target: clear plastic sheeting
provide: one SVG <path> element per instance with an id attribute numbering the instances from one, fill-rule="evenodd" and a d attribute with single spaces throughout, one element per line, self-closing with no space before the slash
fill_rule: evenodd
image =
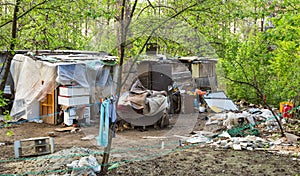
<path id="1" fill-rule="evenodd" d="M 58 65 L 56 82 L 62 85 L 78 84 L 79 85 L 83 87 L 89 87 L 89 84 L 87 79 L 86 70 L 86 66 L 83 64 L 72 64 L 70 65 Z"/>
<path id="2" fill-rule="evenodd" d="M 52 92 L 55 87 L 56 69 L 55 65 L 49 64 L 49 63 L 31 59 L 32 58 L 22 55 L 16 55 L 12 61 L 11 69 L 12 76 L 14 81 L 15 89 L 15 100 L 11 112 L 11 116 L 17 116 L 19 117 L 27 112 L 31 106 L 31 105 L 36 104 L 37 101 L 41 101 L 47 94 Z"/>
<path id="3" fill-rule="evenodd" d="M 209 107 L 214 108 L 218 108 L 222 110 L 231 110 L 233 111 L 238 110 L 238 109 L 232 100 L 228 98 L 224 92 L 222 91 L 218 91 L 220 92 L 211 92 L 203 96 L 205 101 Z"/>

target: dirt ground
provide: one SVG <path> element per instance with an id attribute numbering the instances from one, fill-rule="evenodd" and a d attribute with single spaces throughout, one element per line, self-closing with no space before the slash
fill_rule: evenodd
<path id="1" fill-rule="evenodd" d="M 300 159 L 296 156 L 277 155 L 264 151 L 245 151 L 223 150 L 213 148 L 209 146 L 195 145 L 179 146 L 178 136 L 187 136 L 194 130 L 202 130 L 203 126 L 205 122 L 204 118 L 206 114 L 199 115 L 194 113 L 193 115 L 183 115 L 171 118 L 171 126 L 163 129 L 145 128 L 129 129 L 122 132 L 117 132 L 116 136 L 113 140 L 110 164 L 117 162 L 119 166 L 108 173 L 110 175 L 295 175 L 300 174 Z M 97 145 L 96 139 L 85 141 L 80 139 L 90 135 L 97 136 L 99 128 L 96 121 L 92 126 L 86 127 L 82 126 L 76 133 L 66 132 L 56 132 L 55 129 L 62 127 L 39 123 L 31 123 L 27 122 L 19 125 L 12 125 L 9 129 L 13 131 L 14 135 L 10 137 L 5 135 L 7 129 L 0 129 L 0 142 L 5 143 L 5 145 L 0 146 L 0 174 L 43 175 L 52 175 L 50 174 L 63 175 L 71 172 L 66 169 L 66 165 L 79 156 L 70 157 L 66 160 L 52 160 L 48 158 L 45 162 L 43 158 L 35 157 L 26 158 L 23 160 L 14 159 L 14 148 L 13 141 L 28 138 L 47 136 L 49 132 L 54 132 L 55 150 L 53 156 L 60 155 L 62 151 L 74 147 L 79 147 L 99 152 L 95 156 L 100 164 L 101 162 L 103 148 Z M 34 174 L 26 174 L 28 170 L 32 172 L 41 170 L 51 170 L 54 172 L 37 172 Z M 42 163 L 48 163 L 46 168 Z M 58 167 L 50 167 L 58 164 Z"/>

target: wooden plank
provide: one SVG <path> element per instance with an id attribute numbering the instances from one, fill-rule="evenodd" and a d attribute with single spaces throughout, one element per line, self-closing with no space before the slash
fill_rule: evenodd
<path id="1" fill-rule="evenodd" d="M 167 137 L 163 136 L 144 136 L 141 138 L 146 139 L 167 139 Z"/>
<path id="2" fill-rule="evenodd" d="M 199 64 L 192 64 L 192 76 L 193 78 L 197 78 L 201 75 L 200 74 L 199 66 L 200 68 Z"/>
<path id="3" fill-rule="evenodd" d="M 44 116 L 50 114 L 52 115 L 47 116 L 42 119 L 44 123 L 53 124 L 55 124 L 55 109 L 54 107 L 55 103 L 54 99 L 55 93 L 57 91 L 53 90 L 51 94 L 47 94 L 45 100 L 40 103 L 40 116 Z"/>
<path id="4" fill-rule="evenodd" d="M 63 128 L 56 128 L 55 131 L 62 132 L 70 131 L 75 130 L 79 130 L 79 128 L 73 127 L 65 127 Z"/>

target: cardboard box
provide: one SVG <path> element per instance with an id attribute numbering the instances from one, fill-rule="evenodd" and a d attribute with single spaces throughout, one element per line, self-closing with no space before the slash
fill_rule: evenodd
<path id="1" fill-rule="evenodd" d="M 90 93 L 88 88 L 81 87 L 77 86 L 68 86 L 64 87 L 59 87 L 59 95 L 62 96 L 78 96 L 89 95 Z"/>

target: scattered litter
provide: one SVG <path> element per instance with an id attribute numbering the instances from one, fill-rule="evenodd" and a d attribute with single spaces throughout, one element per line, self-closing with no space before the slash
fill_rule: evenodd
<path id="1" fill-rule="evenodd" d="M 232 138 L 231 137 L 228 132 L 224 131 L 219 135 L 217 136 L 219 137 L 228 138 Z"/>
<path id="2" fill-rule="evenodd" d="M 162 136 L 144 136 L 141 138 L 146 139 L 165 139 L 168 137 Z"/>
<path id="3" fill-rule="evenodd" d="M 178 135 L 174 135 L 172 136 L 177 137 L 184 140 L 191 138 L 190 137 Z"/>
<path id="4" fill-rule="evenodd" d="M 47 136 L 51 137 L 55 137 L 56 136 L 54 132 L 49 132 L 48 131 Z"/>
<path id="5" fill-rule="evenodd" d="M 82 130 L 79 128 L 75 128 L 75 127 L 69 132 L 72 133 L 76 133 Z"/>
<path id="6" fill-rule="evenodd" d="M 39 119 L 28 119 L 28 122 L 41 123 L 43 123 L 43 120 Z"/>
<path id="7" fill-rule="evenodd" d="M 108 170 L 111 170 L 116 168 L 119 167 L 119 163 L 114 163 L 112 166 L 108 167 Z"/>
<path id="8" fill-rule="evenodd" d="M 55 131 L 60 132 L 73 131 L 77 131 L 81 129 L 74 127 L 65 127 L 63 128 L 56 128 Z"/>
<path id="9" fill-rule="evenodd" d="M 194 131 L 190 133 L 193 134 L 200 134 L 204 136 L 210 138 L 214 138 L 212 137 L 216 136 L 216 133 L 215 133 L 208 131 Z"/>
<path id="10" fill-rule="evenodd" d="M 88 167 L 92 168 L 94 172 L 100 172 L 101 167 L 100 166 L 97 160 L 94 156 L 90 155 L 87 157 L 83 157 L 79 160 L 78 165 L 80 167 Z"/>
<path id="11" fill-rule="evenodd" d="M 210 142 L 210 139 L 200 134 L 195 134 L 197 135 L 194 135 L 190 138 L 185 141 L 188 143 L 194 144 L 197 143 L 206 143 Z"/>
<path id="12" fill-rule="evenodd" d="M 73 161 L 69 164 L 67 164 L 67 167 L 70 169 L 72 169 L 72 171 L 71 175 L 96 175 L 96 173 L 100 172 L 101 168 L 97 160 L 94 156 L 91 155 L 80 158 L 79 160 L 75 160 Z"/>
<path id="13" fill-rule="evenodd" d="M 94 135 L 90 135 L 86 136 L 80 139 L 83 140 L 90 140 L 95 139 L 96 136 Z"/>
<path id="14" fill-rule="evenodd" d="M 236 150 L 242 150 L 242 148 L 240 144 L 233 144 L 233 149 Z"/>
<path id="15" fill-rule="evenodd" d="M 285 135 L 287 139 L 288 142 L 296 143 L 300 141 L 300 137 L 296 135 L 289 133 L 285 133 Z"/>

